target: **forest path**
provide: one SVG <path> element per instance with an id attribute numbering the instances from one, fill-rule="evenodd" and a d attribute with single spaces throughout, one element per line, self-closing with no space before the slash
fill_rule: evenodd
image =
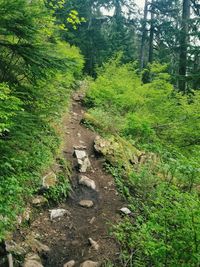
<path id="1" fill-rule="evenodd" d="M 118 194 L 115 185 L 113 177 L 105 172 L 103 168 L 103 159 L 95 156 L 94 145 L 94 140 L 97 134 L 88 129 L 81 123 L 85 110 L 81 102 L 82 93 L 76 92 L 72 98 L 70 111 L 70 115 L 64 123 L 65 133 L 65 144 L 63 152 L 66 160 L 71 162 L 72 168 L 72 175 L 71 180 L 73 192 L 66 202 L 54 208 L 64 208 L 69 211 L 69 216 L 64 216 L 51 221 L 49 218 L 49 210 L 43 211 L 37 219 L 31 224 L 31 232 L 39 233 L 42 238 L 42 242 L 49 246 L 51 251 L 43 262 L 45 267 L 62 267 L 64 263 L 74 259 L 77 267 L 84 261 L 89 260 L 102 263 L 108 260 L 115 261 L 119 253 L 119 248 L 115 240 L 108 234 L 112 224 L 115 224 L 120 217 L 119 213 L 119 209 L 123 207 L 123 203 Z M 74 146 L 82 146 L 86 146 L 86 152 L 91 163 L 91 167 L 84 175 L 95 181 L 96 186 L 96 190 L 91 189 L 78 183 L 78 178 L 80 174 L 77 168 L 77 160 L 74 156 Z M 85 199 L 94 201 L 94 206 L 90 208 L 81 207 L 79 204 L 80 201 Z M 88 239 L 91 238 L 97 242 L 100 248 L 97 251 L 90 246 Z"/>

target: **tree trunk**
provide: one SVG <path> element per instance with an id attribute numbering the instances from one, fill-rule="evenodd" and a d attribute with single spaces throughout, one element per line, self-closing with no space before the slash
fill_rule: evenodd
<path id="1" fill-rule="evenodd" d="M 179 78 L 178 87 L 181 92 L 186 93 L 187 89 L 186 74 L 187 76 L 187 60 L 188 40 L 188 35 L 189 29 L 188 24 L 190 17 L 190 0 L 183 0 L 182 20 L 181 24 L 180 41 L 180 45 L 179 64 Z"/>
<path id="2" fill-rule="evenodd" d="M 146 34 L 147 30 L 146 32 L 146 26 L 148 11 L 148 0 L 145 0 L 144 13 L 144 15 L 142 23 L 142 31 L 141 29 L 142 35 L 141 39 L 140 56 L 140 68 L 141 70 L 145 67 L 144 66 L 145 58 L 144 60 L 145 54 L 144 56 L 145 48 Z"/>
<path id="3" fill-rule="evenodd" d="M 154 20 L 155 16 L 155 12 L 154 1 L 152 0 L 151 7 L 151 12 L 150 10 L 151 14 L 150 29 L 149 45 L 149 63 L 152 63 L 153 61 L 153 49 L 154 33 L 154 25 L 155 21 Z"/>

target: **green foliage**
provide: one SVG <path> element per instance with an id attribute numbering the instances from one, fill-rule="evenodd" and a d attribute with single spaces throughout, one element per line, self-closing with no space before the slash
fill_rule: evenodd
<path id="1" fill-rule="evenodd" d="M 114 176 L 119 191 L 128 202 L 134 218 L 126 216 L 119 225 L 114 226 L 114 233 L 122 248 L 122 266 L 198 266 L 200 250 L 199 243 L 200 235 L 199 198 L 198 194 L 200 178 L 199 171 L 199 141 L 200 127 L 199 114 L 199 99 L 200 95 L 197 91 L 190 97 L 182 95 L 176 92 L 170 82 L 170 76 L 165 72 L 167 67 L 154 63 L 148 67 L 149 81 L 144 83 L 133 64 L 120 65 L 119 57 L 105 64 L 98 72 L 98 77 L 95 81 L 91 81 L 90 89 L 87 93 L 86 105 L 90 108 L 86 118 L 99 132 L 105 136 L 108 143 L 105 148 L 109 151 L 109 155 L 104 154 L 109 163 L 106 167 Z M 126 155 L 130 145 L 138 149 L 136 155 L 141 161 L 144 156 L 144 163 L 135 164 Z M 112 149 L 109 144 L 113 134 L 116 143 Z M 121 144 L 121 140 L 125 140 L 123 149 L 118 153 Z M 122 136 L 118 140 L 115 136 Z M 105 122 L 101 117 L 106 117 Z"/>
<path id="2" fill-rule="evenodd" d="M 67 164 L 67 163 L 64 159 L 60 159 L 59 161 L 60 165 L 60 170 L 57 176 L 57 182 L 55 186 L 49 188 L 45 194 L 44 194 L 46 198 L 50 201 L 56 203 L 60 203 L 62 200 L 66 199 L 68 195 L 71 188 L 69 181 L 69 180 L 71 173 L 70 168 Z"/>
<path id="3" fill-rule="evenodd" d="M 198 196 L 183 192 L 180 192 L 178 188 L 166 184 L 162 184 L 154 191 L 154 195 L 149 198 L 149 205 L 146 209 L 144 214 L 137 217 L 134 222 L 127 218 L 122 223 L 115 227 L 115 235 L 122 245 L 124 249 L 123 260 L 130 263 L 128 266 L 198 266 L 200 249 L 199 245 L 200 237 L 200 230 L 199 201 Z"/>
<path id="4" fill-rule="evenodd" d="M 180 151 L 185 153 L 192 148 L 199 145 L 199 141 L 200 123 L 198 115 L 200 112 L 198 103 L 200 95 L 197 91 L 192 99 L 177 93 L 173 90 L 173 86 L 169 82 L 170 76 L 164 72 L 166 67 L 155 63 L 150 67 L 152 80 L 150 83 L 142 84 L 140 76 L 137 74 L 133 64 L 120 65 L 119 59 L 116 60 L 112 60 L 105 64 L 103 68 L 98 71 L 99 76 L 96 81 L 92 82 L 89 90 L 87 96 L 86 104 L 91 107 L 95 105 L 95 109 L 105 113 L 109 111 L 110 121 L 118 116 L 123 123 L 119 123 L 118 132 L 135 140 L 138 144 L 145 143 L 151 144 L 155 141 L 163 145 Z M 93 107 L 91 114 L 95 112 Z"/>
<path id="5" fill-rule="evenodd" d="M 8 132 L 10 127 L 13 125 L 13 117 L 16 116 L 17 111 L 19 111 L 21 102 L 19 99 L 11 95 L 11 92 L 8 85 L 4 83 L 1 83 L 0 86 L 0 135 L 7 131 Z"/>
<path id="6" fill-rule="evenodd" d="M 68 178 L 63 174 L 62 173 L 58 175 L 58 181 L 56 185 L 48 189 L 48 190 L 45 194 L 45 196 L 48 200 L 53 202 L 55 203 L 59 203 L 63 200 L 66 199 L 69 193 L 70 187 L 71 189 Z"/>
<path id="7" fill-rule="evenodd" d="M 55 19 L 53 16 L 53 11 L 48 10 L 43 0 L 32 1 L 20 0 L 0 1 L 0 11 L 1 15 L 0 30 L 1 34 L 0 47 L 0 82 L 0 150 L 1 154 L 0 163 L 0 174 L 1 178 L 0 193 L 0 240 L 4 238 L 6 234 L 14 225 L 18 215 L 22 212 L 24 207 L 29 200 L 31 195 L 36 192 L 41 185 L 41 177 L 45 170 L 51 166 L 58 152 L 61 142 L 61 133 L 60 122 L 62 114 L 66 111 L 69 96 L 72 85 L 75 80 L 80 77 L 84 61 L 77 48 L 61 41 L 59 35 L 59 25 L 55 25 Z M 61 174 L 60 182 L 52 194 L 57 200 L 62 194 L 66 195 L 69 188 L 68 180 L 64 184 L 64 179 Z"/>

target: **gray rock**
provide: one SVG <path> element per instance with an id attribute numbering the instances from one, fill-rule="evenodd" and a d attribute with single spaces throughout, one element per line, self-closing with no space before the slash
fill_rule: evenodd
<path id="1" fill-rule="evenodd" d="M 75 152 L 74 152 L 78 162 L 79 167 L 79 171 L 82 173 L 84 173 L 88 170 L 87 169 L 91 167 L 91 163 L 90 162 L 87 154 L 85 150 L 77 149 L 75 149 Z"/>
<path id="2" fill-rule="evenodd" d="M 49 201 L 43 196 L 37 196 L 32 200 L 32 204 L 36 206 L 41 206 L 47 203 Z"/>
<path id="3" fill-rule="evenodd" d="M 66 214 L 70 215 L 69 211 L 68 211 L 64 209 L 52 209 L 54 210 L 50 210 L 50 218 L 51 220 L 64 216 Z"/>
<path id="4" fill-rule="evenodd" d="M 31 253 L 27 255 L 25 259 L 25 261 L 23 267 L 44 267 L 41 262 L 41 260 L 39 256 L 37 255 L 39 254 L 35 254 Z"/>
<path id="5" fill-rule="evenodd" d="M 88 239 L 91 246 L 94 250 L 98 251 L 99 249 L 99 244 L 91 238 Z"/>
<path id="6" fill-rule="evenodd" d="M 124 207 L 119 210 L 126 215 L 130 215 L 131 213 L 131 211 L 126 207 Z"/>
<path id="7" fill-rule="evenodd" d="M 100 267 L 100 263 L 88 260 L 88 261 L 83 262 L 80 266 L 81 267 Z"/>
<path id="8" fill-rule="evenodd" d="M 50 248 L 46 245 L 42 243 L 33 236 L 31 235 L 27 237 L 24 243 L 24 246 L 29 248 L 32 251 L 37 251 L 38 253 L 45 252 L 46 252 L 46 253 L 50 251 Z"/>
<path id="9" fill-rule="evenodd" d="M 87 157 L 86 151 L 77 149 L 75 149 L 75 154 L 77 159 L 81 159 L 81 160 Z M 76 148 L 78 148 L 77 145 Z M 79 147 L 80 149 L 80 146 Z"/>
<path id="10" fill-rule="evenodd" d="M 86 173 L 87 169 L 91 167 L 91 164 L 88 157 L 84 159 L 81 164 L 79 171 L 82 173 Z"/>
<path id="11" fill-rule="evenodd" d="M 84 185 L 94 190 L 96 189 L 96 185 L 94 181 L 86 176 L 82 175 L 79 177 L 79 183 L 80 185 Z"/>
<path id="12" fill-rule="evenodd" d="M 57 178 L 55 173 L 53 172 L 48 173 L 50 174 L 45 175 L 42 179 L 42 183 L 43 187 L 48 189 L 49 188 L 55 186 L 55 185 L 57 182 Z"/>
<path id="13" fill-rule="evenodd" d="M 94 204 L 93 201 L 89 200 L 81 200 L 79 203 L 80 206 L 84 207 L 89 208 L 93 207 Z"/>
<path id="14" fill-rule="evenodd" d="M 76 261 L 72 260 L 70 261 L 66 263 L 65 263 L 63 267 L 74 267 L 75 266 L 75 262 Z"/>

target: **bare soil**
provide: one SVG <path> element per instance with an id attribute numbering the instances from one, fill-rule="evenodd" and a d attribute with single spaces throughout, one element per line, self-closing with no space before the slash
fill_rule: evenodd
<path id="1" fill-rule="evenodd" d="M 103 262 L 109 260 L 115 262 L 119 255 L 119 247 L 115 239 L 110 234 L 110 230 L 113 224 L 116 224 L 120 218 L 119 209 L 123 207 L 123 202 L 117 192 L 112 176 L 105 172 L 103 165 L 103 158 L 96 156 L 93 148 L 94 140 L 97 134 L 88 129 L 81 123 L 85 110 L 80 101 L 72 100 L 70 112 L 70 117 L 64 122 L 65 134 L 64 138 L 65 142 L 63 153 L 66 160 L 71 162 L 72 168 L 72 175 L 71 179 L 72 187 L 72 191 L 67 201 L 53 208 L 62 208 L 66 209 L 70 212 L 70 216 L 64 216 L 53 221 L 50 220 L 50 216 L 49 209 L 41 210 L 36 219 L 32 222 L 28 231 L 39 234 L 42 243 L 50 247 L 50 252 L 43 257 L 43 263 L 45 267 L 62 267 L 64 263 L 74 259 L 77 263 L 78 267 L 82 261 L 90 260 Z M 92 167 L 85 175 L 95 181 L 97 187 L 96 191 L 78 184 L 78 175 L 80 174 L 77 168 L 77 161 L 74 155 L 74 145 L 85 145 Z M 91 208 L 84 208 L 79 205 L 79 200 L 88 199 L 93 201 L 95 205 Z M 87 238 L 91 238 L 99 243 L 100 249 L 96 251 L 92 249 Z"/>

